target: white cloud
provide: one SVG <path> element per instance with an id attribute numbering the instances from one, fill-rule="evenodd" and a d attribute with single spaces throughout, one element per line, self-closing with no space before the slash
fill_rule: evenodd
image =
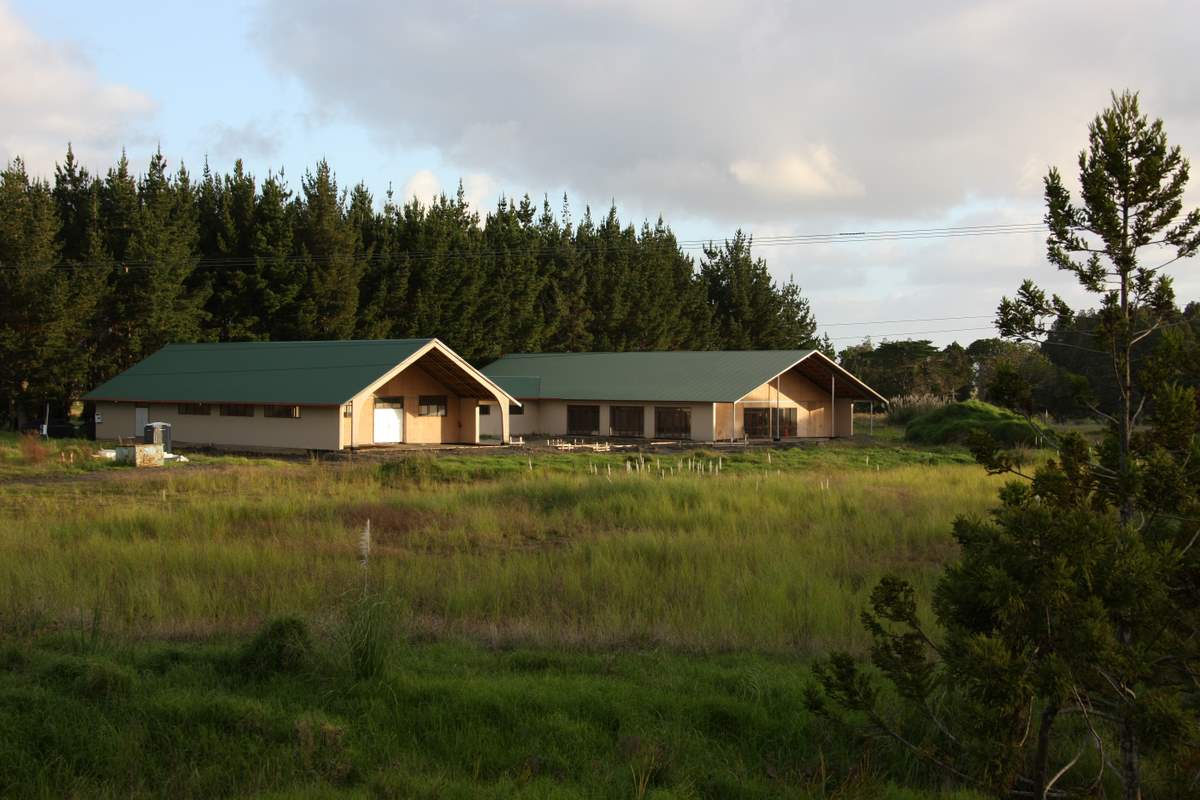
<path id="1" fill-rule="evenodd" d="M 110 163 L 123 145 L 142 141 L 133 125 L 150 117 L 156 108 L 151 99 L 134 88 L 101 80 L 93 66 L 69 44 L 46 41 L 29 28 L 4 1 L 0 0 L 0 97 L 0 159 L 7 161 L 20 155 L 31 173 L 49 176 L 70 142 L 81 161 L 101 166 Z"/>
<path id="2" fill-rule="evenodd" d="M 810 147 L 807 155 L 789 154 L 766 162 L 741 158 L 730 165 L 730 171 L 742 185 L 774 195 L 784 197 L 834 197 L 855 196 L 863 194 L 863 187 L 857 180 L 840 172 L 837 167 L 834 156 L 825 145 Z"/>
<path id="3" fill-rule="evenodd" d="M 1171 135 L 1187 149 L 1200 150 L 1200 102 L 1181 77 L 1190 74 L 1197 9 L 1156 0 L 1135 8 L 1111 0 L 954 2 L 839 4 L 770 0 L 647 3 L 636 0 L 528 0 L 482 5 L 464 0 L 347 0 L 333 16 L 319 0 L 266 0 L 257 38 L 272 64 L 302 82 L 318 105 L 357 120 L 390 146 L 433 148 L 463 173 L 486 172 L 505 185 L 557 188 L 677 220 L 683 215 L 729 223 L 937 216 L 975 196 L 1036 201 L 1046 164 L 1071 165 L 1091 116 L 1107 102 L 1109 89 L 1140 88 L 1148 111 L 1166 117 Z"/>
<path id="4" fill-rule="evenodd" d="M 481 215 L 485 214 L 494 207 L 499 198 L 500 189 L 496 180 L 487 174 L 473 173 L 463 177 L 462 181 L 463 185 L 464 197 L 472 208 L 479 210 Z"/>
<path id="5" fill-rule="evenodd" d="M 440 179 L 431 171 L 427 169 L 422 169 L 412 175 L 405 183 L 402 188 L 399 199 L 400 203 L 406 203 L 415 198 L 423 204 L 428 204 L 437 198 L 443 191 Z"/>

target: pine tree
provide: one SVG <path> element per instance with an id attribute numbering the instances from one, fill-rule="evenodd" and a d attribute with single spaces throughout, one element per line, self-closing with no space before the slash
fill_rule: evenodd
<path id="1" fill-rule="evenodd" d="M 8 400 L 8 418 L 14 427 L 39 412 L 43 403 L 60 398 L 69 377 L 65 371 L 64 358 L 71 346 L 68 336 L 71 313 L 66 275 L 58 266 L 60 247 L 57 240 L 60 224 L 51 188 L 43 181 L 31 181 L 21 160 L 15 158 L 0 175 L 0 347 L 0 390 Z"/>
<path id="2" fill-rule="evenodd" d="M 1098 465 L 1122 525 L 1133 525 L 1136 510 L 1139 465 L 1134 440 L 1134 430 L 1158 386 L 1140 386 L 1136 380 L 1135 346 L 1167 322 L 1175 310 L 1171 278 L 1162 270 L 1171 263 L 1195 254 L 1200 247 L 1200 208 L 1181 216 L 1190 166 L 1178 147 L 1170 147 L 1161 120 L 1150 121 L 1140 110 L 1136 93 L 1113 94 L 1112 105 L 1096 117 L 1089 127 L 1089 143 L 1078 159 L 1081 205 L 1076 205 L 1058 170 L 1051 169 L 1045 181 L 1048 259 L 1060 270 L 1073 274 L 1083 289 L 1100 297 L 1101 306 L 1095 344 L 1110 352 L 1113 371 L 1118 377 L 1119 404 L 1116 414 L 1100 413 L 1113 427 L 1110 464 Z M 1136 700 L 1136 688 L 1146 675 L 1135 654 L 1145 633 L 1126 622 L 1117 635 L 1127 650 L 1125 668 L 1114 677 L 1123 708 L 1120 743 L 1123 782 L 1126 800 L 1140 797 L 1138 716 L 1145 710 Z M 1049 332 L 1048 322 L 1070 323 L 1073 311 L 1057 296 L 1050 298 L 1031 281 L 1025 281 L 1015 299 L 1004 298 L 998 311 L 998 325 L 1005 336 L 1040 339 Z M 1140 255 L 1145 248 L 1167 245 L 1174 254 L 1168 260 L 1144 265 Z"/>
<path id="3" fill-rule="evenodd" d="M 1092 796 L 1103 791 L 1104 772 L 1115 762 L 1125 800 L 1142 796 L 1142 760 L 1152 754 L 1168 766 L 1162 796 L 1181 796 L 1195 789 L 1194 762 L 1200 726 L 1195 710 L 1200 704 L 1200 532 L 1200 419 L 1195 388 L 1179 386 L 1185 364 L 1174 336 L 1165 336 L 1155 355 L 1138 361 L 1133 347 L 1175 315 L 1170 281 L 1162 268 L 1200 249 L 1200 210 L 1180 216 L 1189 167 L 1179 150 L 1168 146 L 1162 123 L 1141 116 L 1136 96 L 1125 92 L 1091 123 L 1088 148 L 1078 158 L 1084 203 L 1076 206 L 1056 169 L 1046 178 L 1049 259 L 1102 299 L 1094 347 L 1107 349 L 1119 384 L 1119 408 L 1098 448 L 1073 432 L 1053 438 L 1056 455 L 1029 474 L 1022 462 L 984 434 L 975 435 L 971 449 L 990 472 L 1019 477 L 1005 486 L 990 520 L 959 518 L 954 529 L 964 557 L 944 572 L 935 595 L 935 613 L 946 635 L 938 638 L 923 631 L 908 583 L 890 578 L 879 585 L 864 620 L 875 641 L 872 658 L 911 705 L 933 722 L 932 745 L 912 748 L 959 777 L 1041 798 L 1066 791 Z M 1039 339 L 1072 315 L 1066 304 L 1026 281 L 1015 299 L 1004 298 L 998 310 L 998 327 L 1009 338 Z M 820 663 L 817 673 L 829 696 L 868 715 L 876 727 L 912 747 L 914 741 L 881 716 L 873 683 L 845 655 Z M 1173 258 L 1142 266 L 1138 250 L 1156 244 L 1170 246 Z M 1072 775 L 1087 747 L 1096 749 L 1099 777 Z M 1061 765 L 1050 763 L 1065 739 L 1069 744 Z M 1036 730 L 1033 755 L 1026 754 L 1027 730 Z M 1061 725 L 1063 718 L 1082 720 L 1082 725 Z"/>
<path id="4" fill-rule="evenodd" d="M 70 402 L 109 377 L 100 367 L 99 350 L 108 320 L 103 312 L 108 308 L 109 279 L 112 269 L 112 261 L 104 245 L 104 228 L 101 216 L 101 186 L 75 159 L 69 145 L 64 162 L 57 166 L 53 192 L 60 224 L 58 239 L 62 264 L 68 284 L 67 315 L 65 336 L 70 348 L 61 358 L 65 376 L 61 401 L 64 412 L 69 406 Z"/>
<path id="5" fill-rule="evenodd" d="M 358 232 L 348 222 L 345 195 L 339 193 L 335 177 L 327 161 L 321 160 L 314 172 L 307 173 L 301 183 L 301 195 L 297 207 L 297 259 L 306 279 L 296 299 L 288 339 L 346 339 L 353 335 L 358 304 L 358 291 L 365 265 Z"/>
<path id="6" fill-rule="evenodd" d="M 816 347 L 816 321 L 798 286 L 792 280 L 780 287 L 775 284 L 764 260 L 752 258 L 752 240 L 739 230 L 719 248 L 711 244 L 705 248 L 700 271 L 713 310 L 714 326 L 724 348 L 737 350 L 760 349 L 804 349 Z"/>
<path id="7" fill-rule="evenodd" d="M 250 246 L 260 283 L 260 293 L 254 304 L 259 321 L 257 335 L 272 339 L 286 339 L 293 328 L 292 322 L 296 317 L 295 308 L 303 289 L 305 274 L 303 267 L 293 256 L 296 220 L 296 215 L 291 193 L 282 172 L 277 176 L 269 173 L 254 204 Z"/>
<path id="8" fill-rule="evenodd" d="M 568 198 L 564 193 L 560 221 L 555 218 L 546 199 L 537 226 L 540 270 L 548 277 L 539 303 L 546 330 L 543 338 L 545 350 L 558 352 L 577 352 L 591 349 L 592 337 L 590 331 L 592 311 L 589 305 L 588 276 L 578 256 Z"/>

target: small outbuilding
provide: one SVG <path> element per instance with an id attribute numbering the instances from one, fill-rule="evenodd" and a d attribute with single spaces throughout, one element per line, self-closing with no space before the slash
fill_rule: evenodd
<path id="1" fill-rule="evenodd" d="M 510 409 L 522 407 L 518 400 L 436 338 L 428 339 L 170 344 L 91 392 L 84 399 L 95 402 L 96 439 L 139 438 L 148 422 L 170 422 L 175 443 L 255 450 L 335 450 L 381 444 L 479 443 L 481 405 L 497 412 L 489 417 L 495 438 L 508 442 Z"/>
<path id="2" fill-rule="evenodd" d="M 818 350 L 782 350 L 778 351 L 702 351 L 510 354 L 485 367 L 482 372 L 521 402 L 508 408 L 481 407 L 481 428 L 484 435 L 501 436 L 506 410 L 511 416 L 511 433 L 525 435 L 638 437 L 703 441 L 774 440 L 852 436 L 854 402 L 887 404 L 885 398 Z"/>

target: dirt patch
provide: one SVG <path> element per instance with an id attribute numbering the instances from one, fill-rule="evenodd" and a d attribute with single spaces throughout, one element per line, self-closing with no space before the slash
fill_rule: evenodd
<path id="1" fill-rule="evenodd" d="M 370 519 L 372 544 L 382 546 L 401 546 L 415 533 L 448 527 L 453 519 L 452 515 L 425 509 L 406 508 L 382 503 L 365 503 L 340 508 L 337 513 L 348 527 L 360 530 Z"/>

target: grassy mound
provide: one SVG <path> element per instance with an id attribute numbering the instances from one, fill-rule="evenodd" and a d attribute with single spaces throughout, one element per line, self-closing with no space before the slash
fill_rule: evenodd
<path id="1" fill-rule="evenodd" d="M 1041 429 L 1033 427 L 1020 415 L 978 400 L 970 400 L 952 404 L 917 417 L 906 426 L 905 437 L 908 441 L 923 444 L 965 443 L 973 430 L 984 430 L 998 442 L 1006 446 L 1035 445 Z"/>
<path id="2" fill-rule="evenodd" d="M 313 659 L 313 647 L 306 623 L 297 617 L 282 617 L 271 621 L 250 641 L 240 654 L 238 666 L 245 674 L 262 678 L 276 673 L 299 672 L 311 666 Z"/>

